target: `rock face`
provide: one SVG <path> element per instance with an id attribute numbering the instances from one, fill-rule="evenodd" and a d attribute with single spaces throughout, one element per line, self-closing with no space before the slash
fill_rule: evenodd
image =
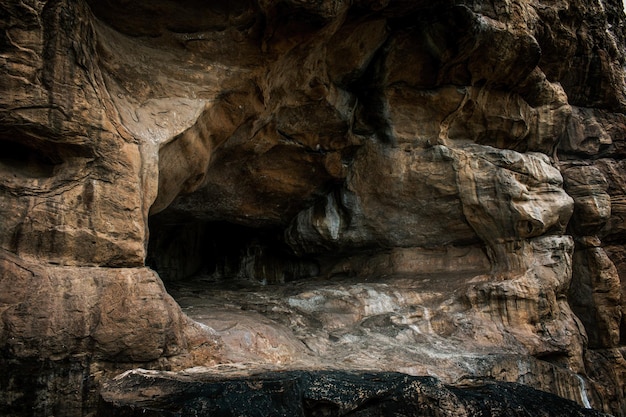
<path id="1" fill-rule="evenodd" d="M 619 0 L 387 1 L 216 0 L 207 4 L 195 1 L 22 0 L 0 5 L 0 93 L 0 366 L 0 415 L 125 415 L 158 409 L 154 415 L 176 415 L 183 408 L 238 414 L 237 396 L 256 398 L 278 411 L 276 391 L 307 400 L 293 415 L 406 413 L 407 403 L 434 415 L 537 415 L 598 415 L 575 407 L 562 398 L 618 416 L 626 416 L 626 303 L 626 155 L 625 14 Z M 231 388 L 236 394 L 212 404 L 203 392 Z M 152 406 L 128 392 L 154 384 L 166 384 L 148 393 Z M 348 388 L 364 393 L 358 401 L 335 402 Z M 530 395 L 550 404 L 540 410 L 525 407 Z M 197 398 L 180 397 L 190 385 L 198 386 Z M 245 370 L 236 381 L 226 365 Z M 147 374 L 123 372 L 138 367 L 152 369 Z M 492 409 L 494 397 L 510 408 Z M 253 375 L 278 371 L 261 382 Z M 322 384 L 329 391 L 312 398 Z M 474 390 L 462 388 L 471 379 Z"/>

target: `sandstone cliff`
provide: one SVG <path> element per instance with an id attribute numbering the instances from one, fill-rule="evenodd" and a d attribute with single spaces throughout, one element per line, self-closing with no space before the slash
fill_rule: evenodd
<path id="1" fill-rule="evenodd" d="M 623 296 L 626 292 L 626 17 L 620 0 L 443 0 L 438 2 L 393 0 L 243 0 L 227 1 L 20 0 L 0 3 L 0 353 L 0 414 L 82 416 L 162 408 L 154 415 L 167 415 L 167 400 L 178 398 L 187 383 L 237 387 L 231 369 L 242 379 L 267 374 L 280 390 L 297 378 L 295 396 L 309 396 L 328 375 L 340 375 L 319 402 L 339 397 L 362 371 L 389 380 L 383 389 L 366 377 L 361 387 L 368 402 L 384 391 L 386 400 L 449 416 L 462 407 L 468 416 L 493 407 L 489 395 L 516 396 L 534 396 L 518 383 L 618 416 L 626 416 L 626 325 Z M 361 399 L 321 412 L 342 415 L 361 409 Z M 290 412 L 315 415 L 316 400 Z M 162 387 L 146 394 L 134 389 L 144 383 Z M 387 406 L 375 405 L 361 415 L 379 415 Z M 431 401 L 455 398 L 437 409 Z M 145 409 L 141 395 L 156 396 Z M 596 414 L 568 404 L 584 416 Z M 408 375 L 438 378 L 429 382 Z"/>

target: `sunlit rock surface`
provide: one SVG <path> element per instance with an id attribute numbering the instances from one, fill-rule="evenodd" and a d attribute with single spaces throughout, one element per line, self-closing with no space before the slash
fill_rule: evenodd
<path id="1" fill-rule="evenodd" d="M 179 411 L 255 415 L 262 409 L 239 399 L 259 399 L 268 415 L 290 412 L 294 415 L 412 413 L 416 407 L 428 415 L 548 415 L 599 415 L 587 408 L 626 417 L 626 319 L 626 162 L 625 14 L 619 0 L 412 1 L 169 1 L 18 0 L 0 5 L 0 370 L 0 415 L 23 416 L 174 415 Z M 231 389 L 233 395 L 214 399 L 220 389 Z"/>

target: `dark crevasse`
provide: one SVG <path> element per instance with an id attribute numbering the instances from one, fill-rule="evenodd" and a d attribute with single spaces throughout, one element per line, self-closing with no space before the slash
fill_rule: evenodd
<path id="1" fill-rule="evenodd" d="M 318 275 L 319 267 L 315 260 L 296 257 L 282 241 L 282 231 L 274 228 L 253 228 L 225 222 L 213 222 L 165 215 L 154 215 L 150 219 L 150 237 L 146 264 L 157 271 L 166 284 L 188 280 L 200 277 L 205 281 L 214 282 L 249 282 L 253 284 L 277 284 Z"/>

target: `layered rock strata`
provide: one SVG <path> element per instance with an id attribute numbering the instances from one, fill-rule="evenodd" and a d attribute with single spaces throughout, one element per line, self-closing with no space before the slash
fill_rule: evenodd
<path id="1" fill-rule="evenodd" d="M 0 5 L 2 77 L 0 83 L 0 358 L 0 412 L 9 415 L 105 415 L 98 401 L 148 383 L 131 372 L 108 384 L 117 373 L 139 367 L 153 369 L 157 378 L 189 380 L 191 374 L 158 374 L 193 368 L 222 386 L 236 386 L 223 364 L 254 370 L 291 370 L 367 371 L 387 376 L 396 391 L 414 383 L 427 385 L 435 398 L 458 398 L 455 404 L 474 416 L 494 391 L 508 400 L 541 394 L 493 381 L 524 384 L 617 416 L 626 415 L 624 287 L 626 268 L 626 115 L 624 9 L 617 0 L 521 1 L 281 1 L 249 0 L 201 2 L 22 0 Z M 420 408 L 421 397 L 393 395 L 363 415 L 406 400 Z M 445 383 L 415 382 L 395 373 L 433 376 Z M 455 388 L 470 380 L 482 387 L 468 395 Z M 346 388 L 338 378 L 322 403 Z M 155 403 L 169 402 L 183 386 L 171 396 L 155 391 Z M 139 406 L 142 400 L 129 395 L 123 408 Z M 312 373 L 308 390 L 328 376 Z M 430 411 L 452 416 L 451 405 Z"/>

